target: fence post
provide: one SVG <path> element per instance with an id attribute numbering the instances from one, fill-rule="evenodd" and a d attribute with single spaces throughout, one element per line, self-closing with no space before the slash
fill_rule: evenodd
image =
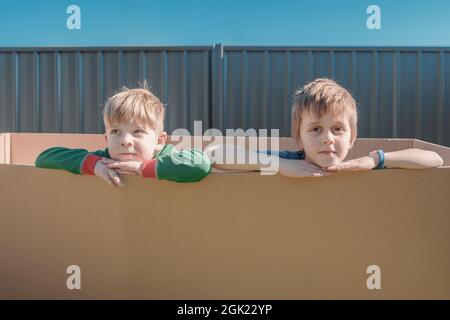
<path id="1" fill-rule="evenodd" d="M 212 48 L 211 69 L 211 97 L 210 124 L 211 128 L 215 128 L 221 130 L 223 133 L 225 129 L 224 108 L 224 67 L 224 50 L 222 44 L 214 44 Z"/>

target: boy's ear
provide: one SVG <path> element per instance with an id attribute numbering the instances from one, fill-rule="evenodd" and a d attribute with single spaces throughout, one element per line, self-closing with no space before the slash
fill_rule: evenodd
<path id="1" fill-rule="evenodd" d="M 156 147 L 158 151 L 162 149 L 162 148 L 166 143 L 167 138 L 167 134 L 166 132 L 162 132 L 159 136 L 157 142 L 157 147 Z"/>

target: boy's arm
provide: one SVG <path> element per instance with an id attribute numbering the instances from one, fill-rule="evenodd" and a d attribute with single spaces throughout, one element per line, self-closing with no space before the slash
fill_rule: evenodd
<path id="1" fill-rule="evenodd" d="M 384 154 L 385 156 L 384 165 L 388 168 L 420 169 L 433 168 L 438 167 L 443 165 L 443 159 L 436 153 L 432 151 L 425 150 L 414 148 L 410 148 L 412 149 L 408 149 L 392 152 L 388 152 Z M 378 156 L 375 151 L 376 161 L 379 161 Z"/>
<path id="2" fill-rule="evenodd" d="M 414 148 L 408 149 L 392 152 L 388 152 L 384 153 L 384 167 L 389 168 L 420 169 L 435 168 L 443 165 L 443 160 L 438 154 L 432 151 L 425 150 Z M 368 156 L 346 161 L 340 164 L 327 168 L 330 171 L 342 171 L 346 170 L 350 171 L 369 170 L 376 168 L 380 162 L 380 158 L 377 151 L 371 151 Z"/>
<path id="3" fill-rule="evenodd" d="M 187 149 L 179 151 L 174 146 L 170 145 L 165 148 L 163 153 L 157 156 L 157 158 L 147 161 L 142 164 L 142 177 L 156 177 L 162 180 L 167 180 L 179 182 L 196 182 L 201 180 L 209 174 L 211 170 L 211 165 L 209 159 L 202 151 L 195 149 Z"/>
<path id="4" fill-rule="evenodd" d="M 94 174 L 95 165 L 97 161 L 106 156 L 106 152 L 104 150 L 100 150 L 90 153 L 84 149 L 73 149 L 61 147 L 53 147 L 42 152 L 37 158 L 35 162 L 35 167 L 66 170 L 75 174 Z"/>
<path id="5" fill-rule="evenodd" d="M 249 150 L 237 145 L 227 144 L 217 144 L 219 145 L 209 146 L 204 150 L 206 155 L 209 159 L 213 168 L 222 171 L 243 172 L 260 171 L 262 166 L 260 161 L 253 161 L 257 163 L 252 163 L 249 161 L 237 161 L 240 159 L 258 159 L 258 156 L 266 158 L 270 157 L 266 155 L 261 155 L 253 151 Z"/>
<path id="6" fill-rule="evenodd" d="M 276 153 L 272 151 L 268 154 L 260 153 L 249 150 L 237 145 L 225 144 L 219 144 L 205 149 L 205 153 L 207 154 L 211 161 L 213 168 L 228 172 L 233 171 L 235 172 L 264 171 L 275 173 L 279 172 L 282 175 L 290 177 L 315 177 L 329 175 L 330 173 L 324 171 L 320 168 L 303 160 L 295 160 L 291 158 L 283 158 L 286 156 L 281 153 Z M 237 161 L 240 159 L 246 161 Z"/>

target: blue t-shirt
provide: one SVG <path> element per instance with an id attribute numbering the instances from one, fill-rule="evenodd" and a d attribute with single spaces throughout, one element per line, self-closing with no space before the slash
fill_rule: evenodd
<path id="1" fill-rule="evenodd" d="M 296 160 L 303 160 L 305 159 L 305 155 L 304 151 L 289 151 L 285 150 L 281 151 L 263 150 L 259 150 L 256 152 L 260 153 L 276 156 L 283 159 Z"/>

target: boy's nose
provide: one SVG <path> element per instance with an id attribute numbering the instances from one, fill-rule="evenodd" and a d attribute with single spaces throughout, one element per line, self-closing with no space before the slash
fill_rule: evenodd
<path id="1" fill-rule="evenodd" d="M 132 144 L 132 139 L 127 135 L 123 137 L 121 143 L 121 145 L 126 146 L 131 146 Z"/>
<path id="2" fill-rule="evenodd" d="M 334 140 L 332 134 L 328 134 L 323 138 L 322 143 L 326 145 L 329 145 L 334 143 Z"/>

